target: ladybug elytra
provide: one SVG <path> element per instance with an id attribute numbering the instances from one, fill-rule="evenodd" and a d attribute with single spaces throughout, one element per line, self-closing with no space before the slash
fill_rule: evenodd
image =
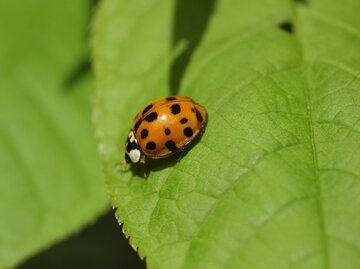
<path id="1" fill-rule="evenodd" d="M 192 100 L 191 98 L 182 96 L 172 96 L 169 97 L 157 99 L 141 110 L 135 118 L 133 126 L 129 133 L 128 137 L 126 141 L 125 159 L 127 163 L 141 163 L 145 164 L 146 158 L 155 159 L 165 158 L 177 152 L 185 149 L 191 141 L 203 132 L 207 119 L 207 113 L 205 108 Z"/>

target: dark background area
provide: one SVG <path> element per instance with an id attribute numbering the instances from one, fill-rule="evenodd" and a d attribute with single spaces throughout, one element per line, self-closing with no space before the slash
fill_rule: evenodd
<path id="1" fill-rule="evenodd" d="M 93 269 L 105 268 L 110 269 L 115 268 L 120 269 L 124 268 L 139 269 L 145 269 L 145 262 L 141 260 L 136 252 L 130 246 L 115 218 L 114 212 L 111 210 L 103 216 L 99 218 L 97 222 L 83 230 L 77 234 L 53 246 L 24 262 L 16 269 L 29 269 L 42 268 L 61 269 L 65 268 L 69 269 L 82 268 Z"/>

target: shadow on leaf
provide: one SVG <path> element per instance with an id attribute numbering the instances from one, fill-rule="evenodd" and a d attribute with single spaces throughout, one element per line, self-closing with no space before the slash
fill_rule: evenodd
<path id="1" fill-rule="evenodd" d="M 216 0 L 201 0 L 197 1 L 187 0 L 177 0 L 174 17 L 172 36 L 172 48 L 174 49 L 180 42 L 185 41 L 187 45 L 185 49 L 174 60 L 170 68 L 168 82 L 171 95 L 176 95 L 178 94 L 182 79 L 188 65 L 194 52 L 201 41 L 203 37 L 215 7 Z"/>
<path id="2" fill-rule="evenodd" d="M 145 179 L 144 175 L 145 169 L 148 169 L 148 173 L 149 177 L 152 172 L 160 171 L 164 169 L 169 168 L 174 166 L 185 158 L 189 151 L 190 151 L 201 141 L 203 134 L 199 134 L 184 150 L 176 152 L 175 156 L 171 156 L 161 159 L 148 159 L 146 160 L 147 164 L 147 167 L 144 167 L 144 165 L 138 164 L 131 164 L 131 165 L 130 169 L 134 177 L 135 176 L 141 177 Z M 205 125 L 204 130 L 207 129 Z"/>

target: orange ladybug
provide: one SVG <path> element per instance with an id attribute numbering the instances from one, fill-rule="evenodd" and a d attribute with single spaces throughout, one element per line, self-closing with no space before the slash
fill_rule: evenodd
<path id="1" fill-rule="evenodd" d="M 148 105 L 135 117 L 134 124 L 128 135 L 126 142 L 125 159 L 127 163 L 146 163 L 146 158 L 155 159 L 165 158 L 177 152 L 185 149 L 192 140 L 203 132 L 207 119 L 207 113 L 205 108 L 192 100 L 191 98 L 183 96 L 172 96 L 158 99 Z"/>

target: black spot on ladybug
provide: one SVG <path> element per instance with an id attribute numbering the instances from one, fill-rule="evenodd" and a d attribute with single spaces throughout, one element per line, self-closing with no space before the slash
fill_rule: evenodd
<path id="1" fill-rule="evenodd" d="M 170 107 L 171 109 L 171 113 L 175 115 L 179 113 L 180 113 L 181 109 L 180 105 L 178 104 L 174 104 Z"/>
<path id="2" fill-rule="evenodd" d="M 144 139 L 148 136 L 148 130 L 146 129 L 142 129 L 141 134 L 141 138 Z"/>
<path id="3" fill-rule="evenodd" d="M 146 114 L 153 106 L 153 104 L 148 105 L 144 110 L 143 109 L 142 115 Z"/>
<path id="4" fill-rule="evenodd" d="M 145 121 L 150 122 L 154 121 L 156 120 L 158 116 L 157 112 L 151 112 L 151 113 L 147 115 L 144 119 Z"/>
<path id="5" fill-rule="evenodd" d="M 190 110 L 193 112 L 196 110 L 193 108 Z"/>
<path id="6" fill-rule="evenodd" d="M 196 116 L 198 121 L 201 122 L 203 121 L 203 118 L 200 112 L 196 109 L 195 112 L 196 112 Z"/>
<path id="7" fill-rule="evenodd" d="M 169 151 L 173 151 L 171 152 L 178 150 L 178 148 L 175 143 L 174 141 L 170 140 L 168 140 L 165 144 L 165 145 Z"/>
<path id="8" fill-rule="evenodd" d="M 165 135 L 170 135 L 171 132 L 170 129 L 166 128 L 165 131 Z"/>
<path id="9" fill-rule="evenodd" d="M 140 125 L 142 121 L 140 118 L 136 123 L 134 127 L 134 132 L 136 132 Z"/>
<path id="10" fill-rule="evenodd" d="M 184 124 L 189 121 L 188 120 L 187 118 L 182 118 L 180 121 L 181 124 Z"/>
<path id="11" fill-rule="evenodd" d="M 172 101 L 177 99 L 174 97 L 167 97 L 166 100 L 168 101 Z"/>
<path id="12" fill-rule="evenodd" d="M 183 132 L 184 132 L 184 135 L 188 137 L 192 137 L 193 135 L 193 129 L 192 131 L 191 127 L 186 127 Z"/>
<path id="13" fill-rule="evenodd" d="M 155 150 L 156 148 L 156 143 L 152 141 L 148 142 L 146 145 L 146 149 L 151 150 Z"/>

